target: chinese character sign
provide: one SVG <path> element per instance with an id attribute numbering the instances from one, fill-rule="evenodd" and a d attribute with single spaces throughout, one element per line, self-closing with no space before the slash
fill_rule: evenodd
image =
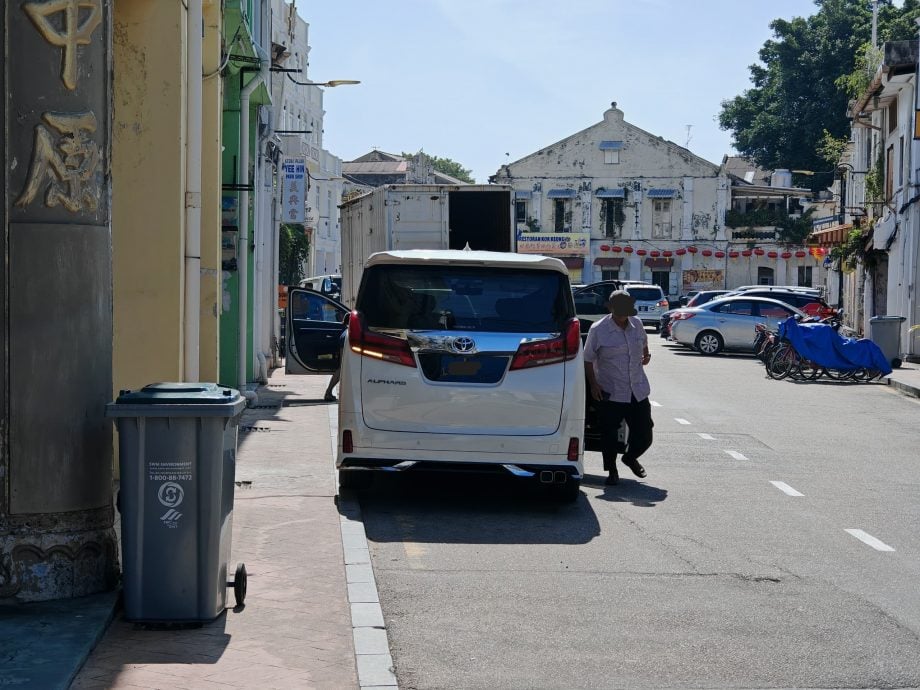
<path id="1" fill-rule="evenodd" d="M 306 159 L 302 157 L 283 157 L 282 164 L 283 183 L 282 188 L 282 220 L 286 223 L 305 223 L 306 169 Z"/>

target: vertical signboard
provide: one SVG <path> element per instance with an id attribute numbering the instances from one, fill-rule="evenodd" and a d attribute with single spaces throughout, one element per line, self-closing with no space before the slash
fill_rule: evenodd
<path id="1" fill-rule="evenodd" d="M 306 161 L 305 157 L 286 156 L 282 159 L 283 181 L 282 191 L 283 197 L 283 203 L 282 218 L 285 223 L 305 223 L 306 173 Z"/>

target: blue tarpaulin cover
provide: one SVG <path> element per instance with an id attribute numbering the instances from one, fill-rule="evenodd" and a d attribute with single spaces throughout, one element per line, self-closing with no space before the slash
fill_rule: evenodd
<path id="1" fill-rule="evenodd" d="M 892 370 L 890 363 L 877 345 L 869 339 L 846 338 L 840 335 L 830 325 L 819 323 L 799 323 L 793 316 L 779 324 L 778 335 L 790 341 L 797 352 L 806 359 L 826 368 L 845 370 L 860 368 L 880 370 L 884 376 L 890 374 Z"/>

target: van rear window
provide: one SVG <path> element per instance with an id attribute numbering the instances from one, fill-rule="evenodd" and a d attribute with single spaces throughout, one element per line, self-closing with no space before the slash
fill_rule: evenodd
<path id="1" fill-rule="evenodd" d="M 657 301 L 662 299 L 662 292 L 660 288 L 631 287 L 627 287 L 626 290 L 633 298 L 639 301 Z"/>
<path id="2" fill-rule="evenodd" d="M 508 332 L 560 332 L 566 321 L 575 315 L 571 293 L 566 276 L 555 271 L 459 266 L 378 265 L 365 270 L 356 306 L 369 327 L 394 329 L 491 331 Z"/>

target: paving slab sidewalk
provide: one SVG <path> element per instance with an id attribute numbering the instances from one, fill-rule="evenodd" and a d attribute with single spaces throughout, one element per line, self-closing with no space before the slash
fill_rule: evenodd
<path id="1" fill-rule="evenodd" d="M 245 563 L 248 574 L 248 591 L 244 607 L 233 608 L 211 623 L 196 629 L 152 629 L 125 621 L 119 613 L 74 680 L 72 688 L 359 688 L 342 540 L 342 515 L 337 507 L 330 439 L 330 406 L 321 400 L 328 377 L 289 377 L 277 369 L 259 393 L 257 407 L 247 408 L 242 415 L 234 503 L 231 572 L 237 562 Z"/>

